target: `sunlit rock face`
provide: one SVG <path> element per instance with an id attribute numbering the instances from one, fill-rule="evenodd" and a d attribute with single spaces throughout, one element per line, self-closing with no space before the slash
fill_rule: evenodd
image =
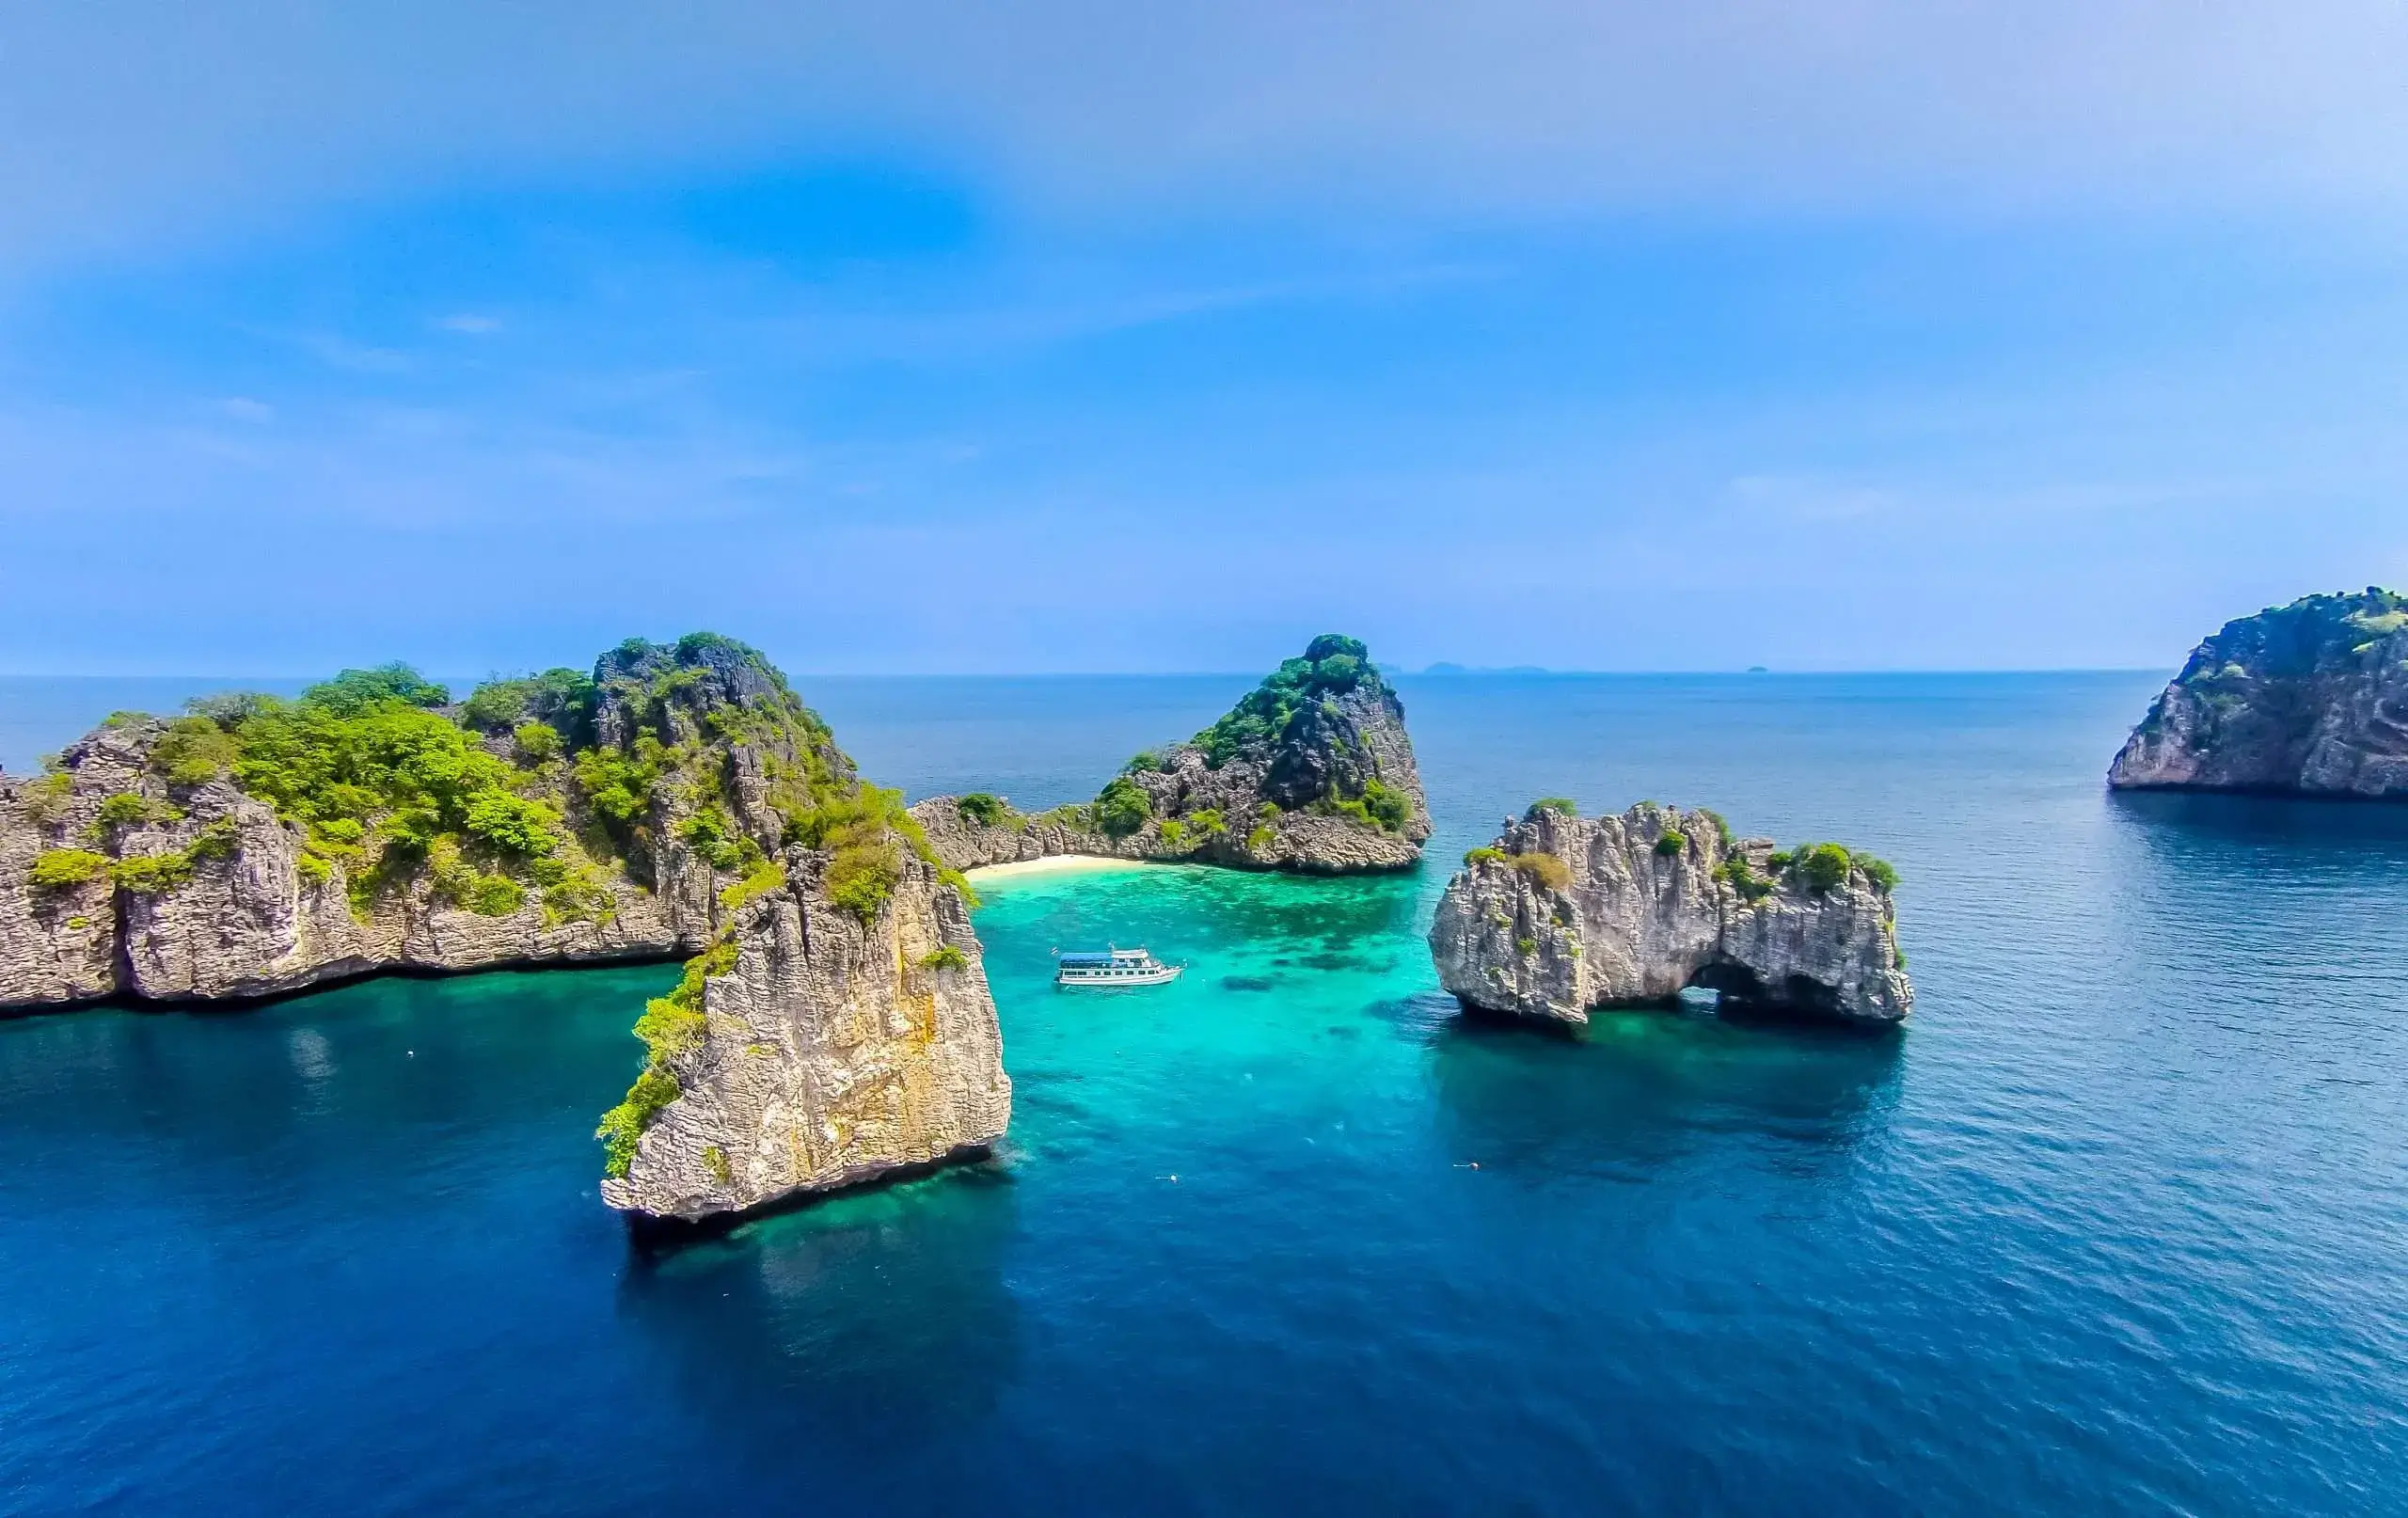
<path id="1" fill-rule="evenodd" d="M 2198 646 L 2118 752 L 2108 774 L 2115 788 L 2222 790 L 2376 799 L 2408 798 L 2408 596 L 2370 587 L 2362 593 L 2315 595 L 2231 623 Z"/>
<path id="2" fill-rule="evenodd" d="M 794 847 L 784 858 L 786 882 L 739 908 L 728 938 L 705 958 L 699 1016 L 688 1039 L 657 1061 L 657 1077 L 673 1083 L 674 1097 L 646 1117 L 624 1174 L 605 1178 L 601 1193 L 609 1205 L 642 1219 L 697 1222 L 981 1152 L 1006 1132 L 1012 1106 L 996 1013 L 962 894 L 929 862 L 905 852 L 893 891 L 869 920 L 831 901 L 825 852 Z"/>
<path id="3" fill-rule="evenodd" d="M 1506 827 L 1492 846 L 1472 852 L 1443 895 L 1429 939 L 1441 985 L 1466 1006 L 1495 1014 L 1584 1024 L 1592 1007 L 1670 1003 L 1689 986 L 1705 986 L 1749 1009 L 1870 1024 L 1896 1023 L 1912 1009 L 1912 990 L 1896 941 L 1887 866 L 1828 846 L 1784 857 L 1766 839 L 1732 840 L 1715 814 L 1641 804 L 1618 816 L 1581 818 L 1544 804 Z"/>

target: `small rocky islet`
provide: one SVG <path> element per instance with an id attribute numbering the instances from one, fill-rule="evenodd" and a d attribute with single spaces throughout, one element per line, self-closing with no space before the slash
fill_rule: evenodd
<path id="1" fill-rule="evenodd" d="M 964 869 L 1069 853 L 1324 874 L 1411 868 L 1432 827 L 1400 700 L 1355 639 L 1322 636 L 1194 738 L 1137 756 L 1088 803 L 1024 816 L 987 793 L 903 802 L 863 779 L 824 724 L 757 650 L 713 634 L 659 644 L 633 639 L 578 670 L 487 683 L 460 703 L 404 666 L 348 672 L 289 701 L 252 694 L 204 698 L 174 719 L 119 713 L 26 778 L 0 777 L 0 1007 L 29 1011 L 115 999 L 173 1003 L 245 1001 L 370 973 L 691 957 L 678 984 L 634 1020 L 647 1058 L 625 1099 L 602 1116 L 603 1198 L 636 1224 L 707 1222 L 988 1150 L 1008 1127 L 1012 1096 Z M 1692 982 L 1781 1010 L 1893 1022 L 1910 1006 L 1881 865 L 1826 846 L 1787 859 L 1692 814 L 1647 807 L 1588 822 L 1544 804 L 1472 857 L 1449 888 L 1431 941 L 1444 985 L 1469 1008 L 1564 1022 L 1616 1001 L 1660 1000 Z"/>
<path id="2" fill-rule="evenodd" d="M 1895 935 L 1894 870 L 1883 861 L 1828 842 L 1781 852 L 1771 838 L 1735 838 L 1719 814 L 1640 803 L 1617 816 L 1582 818 L 1569 800 L 1547 798 L 1507 824 L 1494 843 L 1471 850 L 1444 893 L 1428 938 L 1442 987 L 1465 1006 L 1483 1012 L 1578 1026 L 1595 1008 L 1668 1004 L 1691 986 L 1711 989 L 1737 1008 L 1871 1025 L 1895 1024 L 1909 1016 L 1914 997 Z"/>
<path id="3" fill-rule="evenodd" d="M 1432 826 L 1400 699 L 1356 639 L 1324 634 L 1277 669 L 1212 726 L 1186 740 L 1138 754 L 1088 802 L 1025 815 L 991 793 L 931 798 L 911 808 L 942 860 L 959 870 L 1066 854 L 1332 874 L 1404 869 L 1417 863 Z"/>
<path id="4" fill-rule="evenodd" d="M 2112 789 L 2217 791 L 2371 799 L 2408 799 L 2408 595 L 2371 586 L 2363 592 L 2311 595 L 2229 623 L 2196 647 L 2115 757 L 2107 779 Z"/>

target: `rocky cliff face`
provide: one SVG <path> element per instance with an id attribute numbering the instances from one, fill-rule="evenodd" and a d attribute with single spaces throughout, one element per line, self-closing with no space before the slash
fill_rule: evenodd
<path id="1" fill-rule="evenodd" d="M 611 1151 L 602 1194 L 609 1205 L 640 1218 L 696 1221 L 868 1180 L 887 1172 L 978 1153 L 1004 1134 L 1011 1107 L 996 1016 L 963 898 L 932 863 L 905 851 L 892 893 L 866 918 L 832 903 L 828 853 L 795 847 L 783 857 L 786 879 L 739 907 L 725 939 L 689 968 L 689 986 L 655 1005 L 639 1027 L 657 1056 L 625 1106 L 604 1121 Z"/>
<path id="2" fill-rule="evenodd" d="M 354 672 L 294 702 L 227 697 L 175 720 L 122 713 L 65 751 L 42 776 L 0 780 L 0 1007 L 39 1008 L 117 994 L 161 1000 L 249 998 L 387 969 L 462 971 L 503 964 L 639 957 L 696 951 L 711 940 L 724 915 L 717 897 L 780 845 L 783 823 L 768 801 L 775 786 L 851 774 L 849 764 L 757 653 L 700 634 L 670 646 L 633 641 L 603 656 L 591 679 L 571 672 L 484 688 L 458 707 L 406 671 Z"/>
<path id="3" fill-rule="evenodd" d="M 1429 939 L 1443 988 L 1467 1005 L 1491 1012 L 1580 1024 L 1592 1007 L 1669 1002 L 1689 985 L 1704 985 L 1751 1008 L 1866 1023 L 1895 1023 L 1911 1010 L 1912 991 L 1896 941 L 1889 866 L 1829 844 L 1782 854 L 1766 839 L 1733 840 L 1711 812 L 1679 812 L 1646 803 L 1617 815 L 1586 820 L 1544 803 L 1506 828 L 1494 846 L 1473 851 L 1444 894 Z"/>
<path id="4" fill-rule="evenodd" d="M 891 793 L 863 783 L 829 732 L 759 653 L 700 633 L 665 646 L 634 640 L 601 656 L 590 677 L 571 671 L 484 686 L 459 705 L 404 668 L 348 672 L 290 703 L 257 696 L 215 700 L 173 721 L 123 713 L 59 755 L 42 777 L 0 783 L 0 1004 L 43 1007 L 117 993 L 169 1000 L 261 995 L 386 968 L 467 970 L 501 964 L 698 953 L 682 983 L 635 1020 L 649 1055 L 633 1089 L 604 1119 L 607 1200 L 634 1216 L 694 1220 L 975 1150 L 1002 1134 L 1010 1111 L 997 1024 L 963 891 Z"/>
<path id="5" fill-rule="evenodd" d="M 2367 798 L 2408 798 L 2408 597 L 2371 587 L 2362 593 L 2312 596 L 2230 623 L 2197 647 L 2118 753 L 2108 774 L 2112 787 L 2250 791 Z"/>
<path id="6" fill-rule="evenodd" d="M 957 870 L 1061 854 L 1201 862 L 1244 867 L 1333 873 L 1397 869 L 1416 862 L 1431 825 L 1400 702 L 1356 640 L 1330 634 L 1313 640 L 1302 657 L 1290 659 L 1211 728 L 1190 740 L 1140 755 L 1089 804 L 1022 815 L 991 796 L 931 799 L 911 808 L 943 862 Z"/>

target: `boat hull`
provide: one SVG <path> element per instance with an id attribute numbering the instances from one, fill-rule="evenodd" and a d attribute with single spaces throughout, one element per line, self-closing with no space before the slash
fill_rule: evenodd
<path id="1" fill-rule="evenodd" d="M 1112 988 L 1160 985 L 1177 979 L 1184 967 L 1165 967 L 1158 970 L 1130 974 L 1078 975 L 1069 972 L 1057 972 L 1056 987 L 1077 988 Z"/>

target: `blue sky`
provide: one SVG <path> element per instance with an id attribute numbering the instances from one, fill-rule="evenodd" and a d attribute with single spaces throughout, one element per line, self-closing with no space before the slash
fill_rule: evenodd
<path id="1" fill-rule="evenodd" d="M 2408 580 L 2408 263 L 2404 23 L 2384 6 L 1746 4 L 1323 8 L 907 7 L 645 7 L 179 8 L 119 1 L 17 20 L 0 39 L 1 672 L 299 673 L 397 656 L 454 672 L 580 662 L 620 637 L 709 626 L 757 641 L 797 672 L 1228 670 L 1259 667 L 1327 627 L 1357 632 L 1386 660 L 1619 670 L 2168 666 L 2222 619 L 2312 590 Z"/>

